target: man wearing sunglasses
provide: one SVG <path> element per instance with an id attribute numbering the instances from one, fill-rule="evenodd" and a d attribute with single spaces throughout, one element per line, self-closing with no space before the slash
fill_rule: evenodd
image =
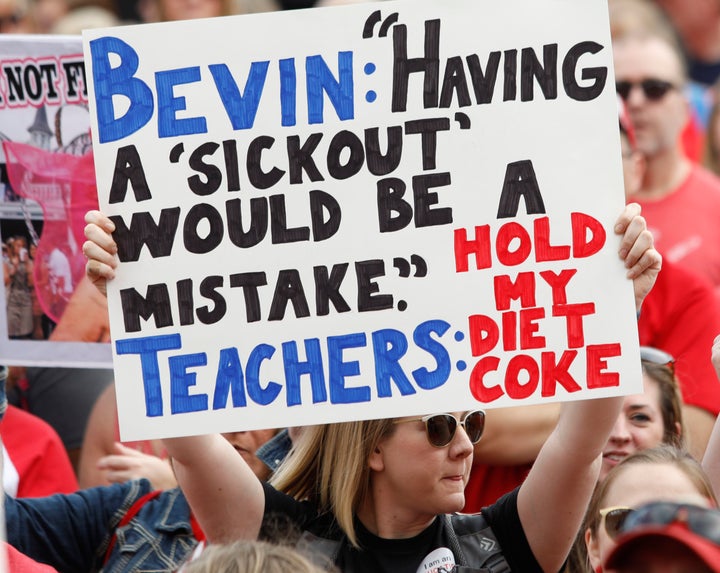
<path id="1" fill-rule="evenodd" d="M 647 166 L 640 188 L 630 199 L 641 204 L 644 216 L 656 239 L 658 249 L 668 261 L 675 262 L 708 278 L 720 296 L 720 251 L 716 247 L 720 241 L 720 180 L 688 159 L 683 152 L 681 134 L 690 117 L 690 106 L 685 95 L 686 73 L 679 48 L 661 36 L 631 34 L 614 39 L 613 46 L 617 93 L 624 101 L 631 120 L 634 126 L 637 150 L 644 156 Z"/>

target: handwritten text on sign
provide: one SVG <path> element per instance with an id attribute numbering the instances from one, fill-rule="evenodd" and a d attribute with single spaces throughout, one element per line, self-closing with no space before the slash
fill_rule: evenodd
<path id="1" fill-rule="evenodd" d="M 622 208 L 616 109 L 605 7 L 601 1 L 389 2 L 350 7 L 92 31 L 84 34 L 93 108 L 96 163 L 101 208 L 114 220 L 121 265 L 109 291 L 121 425 L 129 438 L 291 425 L 611 395 L 637 389 L 637 347 L 631 284 L 625 278 L 611 226 Z M 233 50 L 223 49 L 228 38 L 242 38 Z M 168 49 L 152 48 L 160 34 Z"/>

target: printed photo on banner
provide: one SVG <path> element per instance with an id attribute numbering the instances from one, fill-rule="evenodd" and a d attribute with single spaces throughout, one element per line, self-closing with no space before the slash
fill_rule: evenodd
<path id="1" fill-rule="evenodd" d="M 119 266 L 107 292 L 122 439 L 142 439 L 581 399 L 639 392 L 637 329 L 632 286 L 619 259 L 613 225 L 624 206 L 617 113 L 607 8 L 603 0 L 402 1 L 85 31 L 83 35 L 99 208 L 114 220 Z"/>
<path id="2" fill-rule="evenodd" d="M 62 366 L 111 366 L 109 323 L 106 301 L 84 279 L 85 259 L 82 254 L 84 212 L 98 206 L 90 132 L 90 120 L 81 37 L 63 36 L 1 35 L 0 40 L 0 235 L 2 241 L 5 303 L 0 311 L 0 361 L 4 364 Z"/>

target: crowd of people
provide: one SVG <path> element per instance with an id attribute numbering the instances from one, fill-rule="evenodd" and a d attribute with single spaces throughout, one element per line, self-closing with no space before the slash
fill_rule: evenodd
<path id="1" fill-rule="evenodd" d="M 442 414 L 123 443 L 119 436 L 112 371 L 41 368 L 0 368 L 0 404 L 7 543 L 3 546 L 12 571 L 65 572 L 181 571 L 187 573 L 365 571 L 419 572 L 720 573 L 720 249 L 720 3 L 707 0 L 608 0 L 619 114 L 620 146 L 627 205 L 616 222 L 620 255 L 633 282 L 641 350 L 642 393 L 621 397 Z M 0 0 L 0 33 L 78 33 L 83 27 L 185 19 L 336 4 L 338 0 L 177 0 Z M 34 304 L 32 237 L 3 237 L 3 256 L 9 337 L 19 339 L 48 338 Z M 88 212 L 84 252 L 88 260 L 83 286 L 100 301 L 117 268 L 112 221 L 98 210 Z M 108 340 L 107 324 L 98 339 Z"/>

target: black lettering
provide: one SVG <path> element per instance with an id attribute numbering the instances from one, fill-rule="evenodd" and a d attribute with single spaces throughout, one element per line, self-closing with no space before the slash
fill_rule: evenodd
<path id="1" fill-rule="evenodd" d="M 405 133 L 409 135 L 421 134 L 421 145 L 423 165 L 423 170 L 432 170 L 436 168 L 437 131 L 448 131 L 450 128 L 450 123 L 448 118 L 432 118 L 428 119 L 409 121 L 405 123 Z"/>
<path id="2" fill-rule="evenodd" d="M 222 218 L 219 212 L 210 204 L 201 203 L 192 206 L 188 212 L 183 225 L 183 239 L 185 247 L 189 252 L 197 254 L 205 254 L 215 249 L 221 243 L 224 233 L 224 226 Z M 207 221 L 209 228 L 207 235 L 204 237 L 199 236 L 198 227 L 203 220 Z"/>
<path id="3" fill-rule="evenodd" d="M 443 173 L 438 173 L 415 176 L 412 179 L 414 197 L 415 215 L 415 226 L 418 228 L 430 226 L 437 226 L 452 223 L 453 219 L 452 213 L 452 209 L 448 207 L 433 209 L 430 206 L 438 204 L 438 197 L 437 193 L 427 191 L 431 188 L 450 185 L 451 181 L 450 173 L 445 172 Z"/>
<path id="4" fill-rule="evenodd" d="M 171 255 L 173 244 L 179 221 L 180 207 L 162 209 L 157 225 L 149 212 L 139 212 L 132 215 L 129 229 L 121 216 L 109 216 L 115 225 L 116 229 L 113 233 L 113 237 L 118 247 L 118 257 L 121 262 L 137 261 L 143 245 L 147 245 L 152 257 L 157 258 Z"/>
<path id="5" fill-rule="evenodd" d="M 250 272 L 246 273 L 239 273 L 230 275 L 230 284 L 231 288 L 242 288 L 244 297 L 246 312 L 246 318 L 248 323 L 260 321 L 261 317 L 261 311 L 258 291 L 258 287 L 267 285 L 266 273 L 262 272 Z"/>
<path id="6" fill-rule="evenodd" d="M 292 303 L 296 317 L 300 318 L 309 316 L 309 308 L 300 277 L 299 272 L 295 269 L 287 269 L 279 271 L 275 290 L 272 301 L 268 320 L 272 321 L 283 320 L 288 301 Z"/>
<path id="7" fill-rule="evenodd" d="M 269 197 L 271 222 L 271 240 L 273 244 L 279 244 L 296 242 L 309 240 L 310 230 L 307 226 L 292 228 L 288 228 L 287 223 L 287 216 L 284 195 L 274 195 Z"/>
<path id="8" fill-rule="evenodd" d="M 126 332 L 137 332 L 141 330 L 140 318 L 147 321 L 154 315 L 156 328 L 162 328 L 173 324 L 169 294 L 166 284 L 161 283 L 148 286 L 146 297 L 141 296 L 134 288 L 124 289 L 120 291 L 121 304 Z"/>
<path id="9" fill-rule="evenodd" d="M 507 164 L 506 172 L 497 215 L 497 219 L 516 217 L 518 212 L 520 197 L 524 196 L 527 214 L 545 214 L 545 209 L 543 199 L 536 178 L 532 161 L 528 160 L 523 160 Z"/>
<path id="10" fill-rule="evenodd" d="M 330 276 L 326 266 L 318 266 L 314 267 L 314 274 L 316 294 L 316 312 L 318 316 L 324 316 L 329 314 L 329 303 L 331 300 L 335 309 L 339 313 L 351 311 L 350 307 L 340 293 L 339 289 L 346 274 L 349 264 L 347 263 L 333 265 Z"/>
<path id="11" fill-rule="evenodd" d="M 269 136 L 259 136 L 250 143 L 247 154 L 246 165 L 248 178 L 252 186 L 258 189 L 267 189 L 273 186 L 281 179 L 285 172 L 274 166 L 269 172 L 264 172 L 261 166 L 262 154 L 263 150 L 271 148 L 275 140 Z"/>
<path id="12" fill-rule="evenodd" d="M 312 182 L 320 181 L 324 180 L 313 160 L 312 155 L 323 137 L 323 133 L 316 133 L 310 135 L 301 147 L 299 136 L 291 136 L 287 138 L 287 148 L 289 164 L 289 178 L 291 184 L 302 183 L 303 181 L 302 172 L 305 171 Z"/>
<path id="13" fill-rule="evenodd" d="M 341 221 L 341 209 L 336 199 L 327 193 L 319 190 L 310 191 L 310 206 L 313 235 L 313 240 L 317 242 L 325 240 L 333 236 L 339 228 Z M 328 214 L 327 221 L 323 216 L 324 212 Z"/>
<path id="14" fill-rule="evenodd" d="M 381 233 L 386 232 L 393 232 L 405 228 L 412 220 L 413 216 L 412 207 L 408 202 L 403 199 L 406 190 L 406 186 L 404 182 L 397 178 L 386 178 L 377 182 L 377 198 L 379 230 Z M 393 217 L 393 212 L 398 214 Z"/>
<path id="15" fill-rule="evenodd" d="M 393 25 L 393 65 L 392 112 L 406 112 L 409 77 L 411 73 L 424 73 L 423 90 L 423 100 L 425 109 L 438 107 L 439 58 L 440 19 L 425 21 L 424 57 L 408 59 L 407 50 L 407 26 L 399 24 Z"/>
<path id="16" fill-rule="evenodd" d="M 453 95 L 457 94 L 458 103 L 459 107 L 465 107 L 471 105 L 469 90 L 463 64 L 462 57 L 456 56 L 448 59 L 446 64 L 440 97 L 439 107 L 444 108 L 449 108 L 452 103 Z"/>
<path id="17" fill-rule="evenodd" d="M 521 56 L 521 101 L 532 101 L 534 96 L 534 80 L 536 78 L 546 100 L 557 99 L 557 64 L 558 44 L 548 44 L 543 47 L 543 64 L 541 65 L 537 58 L 536 54 L 532 48 L 523 48 Z"/>
<path id="18" fill-rule="evenodd" d="M 562 73 L 563 71 L 563 83 L 566 94 L 573 99 L 580 101 L 589 101 L 599 96 L 604 89 L 607 78 L 608 71 L 606 67 L 602 67 L 586 68 L 582 70 L 581 77 L 584 80 L 594 80 L 592 84 L 587 86 L 581 86 L 577 83 L 576 74 L 577 63 L 581 56 L 587 53 L 594 54 L 602 50 L 603 46 L 595 42 L 585 41 L 577 44 L 570 49 L 563 60 Z"/>
<path id="19" fill-rule="evenodd" d="M 212 194 L 219 188 L 222 181 L 222 172 L 218 167 L 212 164 L 205 163 L 203 160 L 206 156 L 212 156 L 219 147 L 219 144 L 212 142 L 206 142 L 194 150 L 191 155 L 188 164 L 191 169 L 204 175 L 204 180 L 198 175 L 194 175 L 188 178 L 188 184 L 191 191 L 199 196 L 206 196 Z"/>
<path id="20" fill-rule="evenodd" d="M 222 276 L 215 275 L 204 278 L 200 284 L 200 294 L 214 303 L 214 307 L 211 311 L 207 305 L 197 309 L 197 318 L 204 324 L 213 324 L 221 320 L 226 313 L 227 309 L 227 304 L 223 296 L 216 290 L 223 286 L 224 280 Z"/>
<path id="21" fill-rule="evenodd" d="M 356 262 L 355 267 L 357 277 L 358 295 L 358 312 L 364 312 L 388 309 L 393 307 L 393 299 L 392 295 L 384 294 L 375 294 L 379 292 L 379 285 L 371 279 L 385 275 L 384 268 L 384 262 L 379 259 L 371 260 Z"/>
<path id="22" fill-rule="evenodd" d="M 250 199 L 250 224 L 249 229 L 245 232 L 242 221 L 242 216 L 241 199 L 234 199 L 226 202 L 226 207 L 228 235 L 232 243 L 241 248 L 248 248 L 256 245 L 261 242 L 267 233 L 269 217 L 267 199 L 264 197 L 258 197 Z"/>
<path id="23" fill-rule="evenodd" d="M 139 202 L 152 198 L 144 171 L 143 165 L 136 148 L 133 144 L 118 149 L 116 159 L 109 195 L 109 203 L 112 204 L 124 202 L 126 197 L 128 187 L 128 183 L 132 183 L 132 187 L 134 192 L 135 200 Z"/>
<path id="24" fill-rule="evenodd" d="M 380 176 L 384 176 L 395 170 L 399 165 L 402 155 L 403 143 L 402 132 L 402 128 L 398 126 L 387 127 L 387 150 L 385 154 L 380 151 L 379 132 L 379 128 L 370 128 L 365 130 L 365 137 L 366 159 L 368 169 L 373 175 Z"/>
<path id="25" fill-rule="evenodd" d="M 467 57 L 467 62 L 477 104 L 485 104 L 491 102 L 495 87 L 501 54 L 498 50 L 489 54 L 485 72 L 483 72 L 478 55 L 472 55 Z"/>
<path id="26" fill-rule="evenodd" d="M 344 130 L 337 133 L 333 138 L 330 144 L 327 155 L 327 165 L 329 174 L 335 179 L 342 180 L 349 178 L 357 174 L 362 167 L 365 159 L 365 154 L 362 143 L 358 137 L 350 131 Z M 340 157 L 344 149 L 349 149 L 349 157 L 343 166 Z"/>

